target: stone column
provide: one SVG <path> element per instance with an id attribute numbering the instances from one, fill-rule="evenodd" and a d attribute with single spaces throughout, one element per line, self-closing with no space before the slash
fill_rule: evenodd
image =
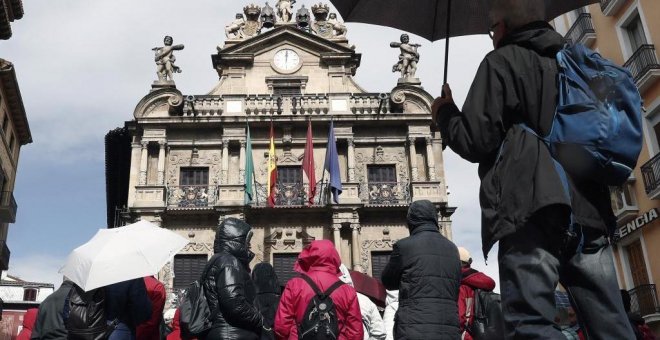
<path id="1" fill-rule="evenodd" d="M 157 184 L 160 185 L 164 185 L 165 171 L 165 166 L 166 156 L 165 151 L 166 143 L 162 140 L 159 144 L 158 166 L 158 175 Z"/>
<path id="2" fill-rule="evenodd" d="M 348 138 L 347 141 L 348 148 L 347 153 L 348 176 L 348 182 L 352 183 L 355 182 L 355 148 L 354 139 L 352 138 Z"/>
<path id="3" fill-rule="evenodd" d="M 222 154 L 222 167 L 221 184 L 227 184 L 228 180 L 228 176 L 229 156 L 229 139 L 227 138 L 223 138 L 222 141 L 222 145 L 223 149 Z"/>
<path id="4" fill-rule="evenodd" d="M 429 181 L 435 181 L 436 179 L 435 168 L 435 162 L 433 152 L 432 139 L 433 138 L 429 136 L 425 138 L 427 150 L 426 149 L 427 154 L 428 170 L 428 177 Z"/>
<path id="5" fill-rule="evenodd" d="M 239 184 L 245 184 L 245 173 L 246 145 L 246 141 L 241 139 L 240 144 L 239 165 Z"/>
<path id="6" fill-rule="evenodd" d="M 416 147 L 415 143 L 416 141 L 416 137 L 409 136 L 408 139 L 409 144 L 410 162 L 412 175 L 411 177 L 412 181 L 418 181 L 419 173 L 417 165 L 417 160 Z"/>
<path id="7" fill-rule="evenodd" d="M 341 236 L 340 232 L 341 228 L 341 224 L 333 224 L 332 229 L 333 227 L 333 238 L 336 250 L 341 257 Z"/>
<path id="8" fill-rule="evenodd" d="M 141 143 L 141 153 L 140 170 L 139 185 L 146 185 L 147 179 L 148 154 L 148 142 L 144 141 L 142 142 Z"/>
<path id="9" fill-rule="evenodd" d="M 352 264 L 353 270 L 358 271 L 362 271 L 362 267 L 360 261 L 360 244 L 359 246 L 360 240 L 359 233 L 360 225 L 356 223 L 351 224 L 352 232 Z"/>

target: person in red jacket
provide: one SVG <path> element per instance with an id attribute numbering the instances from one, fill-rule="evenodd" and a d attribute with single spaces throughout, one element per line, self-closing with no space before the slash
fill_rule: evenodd
<path id="1" fill-rule="evenodd" d="M 23 326 L 20 332 L 16 338 L 16 340 L 30 340 L 31 335 L 35 324 L 38 312 L 38 308 L 32 308 L 27 310 L 23 317 Z"/>
<path id="2" fill-rule="evenodd" d="M 280 299 L 280 303 L 276 314 L 274 330 L 276 338 L 280 340 L 289 340 L 298 339 L 297 331 L 309 302 L 315 294 L 312 288 L 301 277 L 294 277 L 288 281 Z M 304 248 L 297 260 L 294 270 L 310 277 L 323 292 L 339 280 L 341 261 L 333 243 L 328 240 L 318 240 L 313 242 Z M 343 284 L 330 295 L 336 308 L 339 330 L 338 340 L 348 340 L 363 339 L 362 319 L 356 291 L 349 285 Z"/>
<path id="3" fill-rule="evenodd" d="M 471 267 L 472 259 L 468 250 L 463 247 L 458 247 L 461 264 L 462 277 L 459 292 L 459 297 L 458 304 L 460 329 L 464 340 L 473 340 L 472 336 L 466 331 L 466 326 L 470 325 L 473 321 L 475 289 L 480 289 L 484 291 L 492 291 L 495 287 L 495 281 L 487 275 L 472 268 Z"/>
<path id="4" fill-rule="evenodd" d="M 136 331 L 136 339 L 145 340 L 160 340 L 160 324 L 162 319 L 166 296 L 164 285 L 153 276 L 149 276 L 144 278 L 147 294 L 152 305 L 152 314 L 149 320 L 137 326 Z"/>

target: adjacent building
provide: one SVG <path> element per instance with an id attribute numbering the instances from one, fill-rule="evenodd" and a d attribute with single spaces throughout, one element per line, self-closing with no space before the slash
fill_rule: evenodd
<path id="1" fill-rule="evenodd" d="M 6 340 L 15 339 L 22 327 L 24 314 L 29 309 L 34 308 L 38 308 L 41 302 L 48 296 L 54 292 L 54 285 L 51 283 L 29 282 L 3 272 L 0 281 L 0 298 L 3 302 L 2 315 L 0 322 L 0 340 Z"/>
<path id="2" fill-rule="evenodd" d="M 660 43 L 660 2 L 656 0 L 602 0 L 598 3 L 575 11 L 554 20 L 555 27 L 571 41 L 583 43 L 610 59 L 627 68 L 634 78 L 644 101 L 644 144 L 637 166 L 626 184 L 617 188 L 612 188 L 612 204 L 618 223 L 619 238 L 614 247 L 617 276 L 620 287 L 630 292 L 633 310 L 641 313 L 656 333 L 660 332 L 660 308 L 656 284 L 660 282 L 660 204 L 660 64 L 654 43 Z"/>
<path id="3" fill-rule="evenodd" d="M 273 264 L 283 284 L 293 275 L 294 261 L 304 246 L 314 240 L 325 239 L 333 241 L 344 263 L 351 268 L 378 277 L 388 259 L 394 242 L 408 235 L 405 212 L 413 200 L 427 199 L 436 204 L 442 233 L 451 239 L 451 216 L 455 209 L 448 205 L 440 134 L 432 126 L 430 107 L 434 98 L 422 88 L 417 78 L 400 79 L 388 93 L 371 93 L 362 88 L 353 78 L 360 66 L 361 54 L 346 40 L 346 27 L 329 13 L 328 5 L 318 4 L 309 10 L 302 7 L 290 21 L 269 7 L 250 5 L 226 29 L 227 39 L 210 58 L 220 80 L 205 94 L 184 94 L 165 74 L 137 104 L 132 119 L 106 136 L 106 168 L 109 228 L 140 219 L 148 220 L 185 236 L 191 241 L 161 272 L 159 278 L 170 289 L 179 290 L 198 278 L 213 248 L 214 233 L 218 225 L 229 216 L 246 220 L 255 229 L 250 248 L 257 254 L 252 264 L 263 261 Z M 329 174 L 324 169 L 330 124 L 334 125 L 342 190 L 338 203 L 331 200 L 328 191 Z M 273 127 L 278 179 L 273 188 L 274 206 L 267 204 L 267 182 L 271 123 Z M 312 127 L 315 182 L 303 175 L 302 165 L 310 121 Z M 252 181 L 246 161 L 251 158 L 254 163 L 253 199 L 246 198 L 246 185 Z M 318 187 L 310 200 L 309 186 Z M 204 60 L 203 56 L 185 56 Z"/>

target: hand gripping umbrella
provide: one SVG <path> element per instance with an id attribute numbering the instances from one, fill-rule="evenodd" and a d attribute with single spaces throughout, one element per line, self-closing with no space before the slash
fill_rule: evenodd
<path id="1" fill-rule="evenodd" d="M 110 229 L 100 229 L 91 240 L 75 249 L 69 254 L 65 265 L 58 271 L 86 291 L 115 283 L 156 274 L 180 250 L 188 244 L 187 239 L 173 232 L 146 221 L 140 221 L 133 224 L 122 227 Z"/>
<path id="2" fill-rule="evenodd" d="M 446 0 L 330 0 L 345 21 L 372 24 L 390 27 L 406 31 L 420 36 L 432 42 L 446 38 L 444 78 L 444 83 L 447 83 L 447 76 L 449 41 L 449 37 L 453 37 L 477 34 L 487 34 L 490 24 L 488 16 L 491 0 L 462 0 L 458 1 Z M 564 13 L 589 4 L 598 2 L 598 0 L 545 0 L 546 8 L 546 20 L 551 20 Z"/>

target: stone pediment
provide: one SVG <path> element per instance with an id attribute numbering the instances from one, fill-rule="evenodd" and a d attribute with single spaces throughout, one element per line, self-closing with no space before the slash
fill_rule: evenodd
<path id="1" fill-rule="evenodd" d="M 181 114 L 184 101 L 183 96 L 180 91 L 173 87 L 167 87 L 152 91 L 144 97 L 142 99 L 137 105 L 134 111 L 134 116 L 136 119 L 145 118 L 168 117 L 171 115 L 176 115 Z"/>

